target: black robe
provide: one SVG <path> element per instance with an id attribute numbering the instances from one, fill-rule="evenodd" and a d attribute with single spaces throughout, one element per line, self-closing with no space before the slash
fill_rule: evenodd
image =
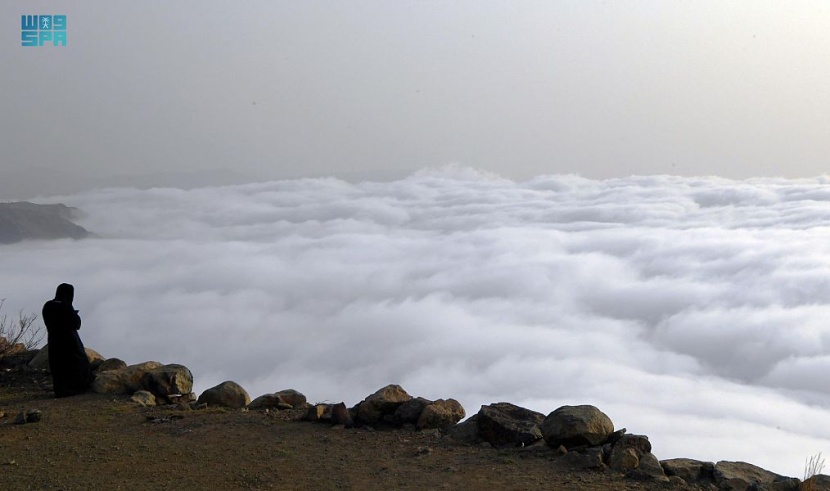
<path id="1" fill-rule="evenodd" d="M 50 369 L 52 376 L 54 390 L 56 397 L 65 397 L 87 392 L 92 379 L 89 361 L 83 344 L 78 334 L 81 324 L 81 320 L 77 312 L 73 307 L 74 288 L 67 284 L 61 284 L 58 288 L 55 299 L 46 302 L 42 312 L 48 335 L 48 350 Z"/>

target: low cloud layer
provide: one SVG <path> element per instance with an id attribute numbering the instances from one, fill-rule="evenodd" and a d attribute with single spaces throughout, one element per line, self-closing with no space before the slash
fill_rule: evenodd
<path id="1" fill-rule="evenodd" d="M 56 199 L 85 212 L 80 224 L 98 236 L 80 241 L 28 242 L 2 247 L 3 269 L 0 290 L 8 308 L 38 311 L 60 281 L 75 283 L 84 343 L 106 355 L 135 363 L 147 360 L 184 363 L 194 372 L 197 391 L 231 378 L 255 395 L 287 388 L 302 390 L 311 400 L 354 403 L 387 383 L 399 383 L 410 393 L 430 398 L 455 397 L 473 415 L 481 405 L 504 400 L 547 413 L 564 404 L 594 404 L 631 432 L 649 435 L 659 458 L 684 457 L 749 461 L 778 472 L 800 477 L 805 457 L 830 447 L 830 276 L 830 187 L 827 179 L 734 181 L 715 178 L 644 177 L 599 181 L 572 176 L 544 176 L 518 183 L 461 167 L 420 173 L 396 182 L 350 184 L 336 179 L 309 179 L 201 189 L 110 189 Z"/>

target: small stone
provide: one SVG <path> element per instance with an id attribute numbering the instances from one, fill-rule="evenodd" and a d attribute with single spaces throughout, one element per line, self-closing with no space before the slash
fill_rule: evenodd
<path id="1" fill-rule="evenodd" d="M 31 410 L 26 413 L 26 422 L 29 423 L 33 423 L 38 422 L 41 420 L 42 414 L 40 410 L 34 409 L 36 410 Z"/>

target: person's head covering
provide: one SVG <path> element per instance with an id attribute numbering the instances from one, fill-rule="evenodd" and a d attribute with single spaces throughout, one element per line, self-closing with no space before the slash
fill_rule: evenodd
<path id="1" fill-rule="evenodd" d="M 74 288 L 71 284 L 63 283 L 57 287 L 56 293 L 55 300 L 67 303 L 72 304 L 74 297 Z"/>

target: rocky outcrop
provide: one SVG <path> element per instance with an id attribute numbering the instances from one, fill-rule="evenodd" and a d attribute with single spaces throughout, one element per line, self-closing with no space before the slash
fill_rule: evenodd
<path id="1" fill-rule="evenodd" d="M 779 475 L 748 463 L 722 461 L 715 464 L 713 474 L 715 482 L 719 490 L 726 491 L 773 490 L 778 491 L 795 490 L 799 489 L 799 480 Z"/>
<path id="2" fill-rule="evenodd" d="M 198 404 L 206 404 L 209 406 L 217 406 L 231 408 L 244 408 L 252 401 L 245 389 L 235 382 L 231 381 L 226 381 L 203 392 L 199 397 L 197 401 Z"/>
<path id="3" fill-rule="evenodd" d="M 586 405 L 578 406 L 563 406 L 550 413 L 544 420 L 542 424 L 542 433 L 547 444 L 555 448 L 561 445 L 569 449 L 581 446 L 596 446 L 604 444 L 609 436 L 614 432 L 614 427 L 610 418 L 594 406 Z"/>
<path id="4" fill-rule="evenodd" d="M 394 424 L 394 414 L 399 407 L 412 398 L 401 386 L 392 384 L 380 389 L 366 398 L 355 406 L 356 421 L 362 424 L 373 425 L 380 423 Z"/>
<path id="5" fill-rule="evenodd" d="M 159 404 L 176 404 L 191 400 L 193 380 L 192 372 L 186 367 L 178 364 L 163 365 L 153 360 L 139 364 L 133 365 L 118 369 L 99 371 L 96 375 L 91 387 L 93 392 L 105 394 L 125 394 L 130 395 L 142 390 L 151 393 Z"/>
<path id="6" fill-rule="evenodd" d="M 532 444 L 542 438 L 541 426 L 545 418 L 543 414 L 505 402 L 500 402 L 481 407 L 476 419 L 478 437 L 496 447 L 505 446 L 523 446 Z"/>

